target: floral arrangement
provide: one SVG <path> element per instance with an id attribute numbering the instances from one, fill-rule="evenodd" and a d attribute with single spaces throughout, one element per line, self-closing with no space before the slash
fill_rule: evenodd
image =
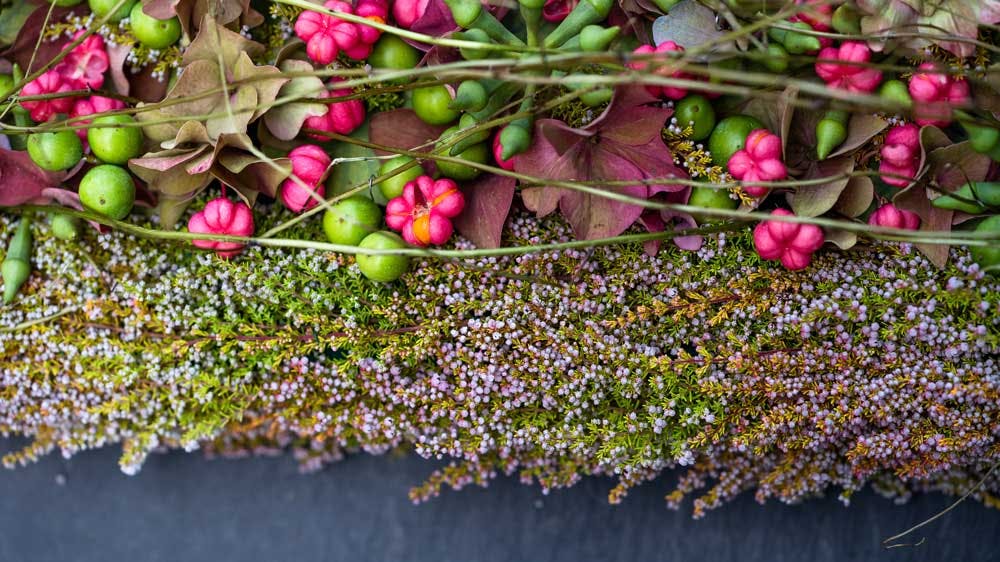
<path id="1" fill-rule="evenodd" d="M 995 24 L 1000 23 L 1000 2 L 945 0 L 931 6 L 915 0 L 524 0 L 491 4 L 475 0 L 273 0 L 58 0 L 36 3 L 4 0 L 0 29 L 0 234 L 5 307 L 0 309 L 0 433 L 30 436 L 35 442 L 3 460 L 12 466 L 57 448 L 65 454 L 121 442 L 123 471 L 136 472 L 150 451 L 171 446 L 231 455 L 288 449 L 309 469 L 359 450 L 380 453 L 401 448 L 453 461 L 411 492 L 415 501 L 507 473 L 555 489 L 592 474 L 615 476 L 610 501 L 675 466 L 687 467 L 668 503 L 693 495 L 696 516 L 746 490 L 791 503 L 836 487 L 844 500 L 867 484 L 898 498 L 923 489 L 965 494 L 995 505 L 1000 482 L 990 468 L 1000 461 L 1000 80 Z"/>

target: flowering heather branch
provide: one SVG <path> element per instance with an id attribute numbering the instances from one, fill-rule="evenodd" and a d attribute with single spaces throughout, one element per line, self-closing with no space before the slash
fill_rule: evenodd
<path id="1" fill-rule="evenodd" d="M 395 285 L 375 286 L 363 279 L 350 257 L 319 251 L 248 247 L 241 259 L 229 261 L 121 233 L 91 235 L 74 246 L 39 233 L 35 269 L 17 304 L 0 312 L 0 324 L 19 329 L 0 333 L 0 431 L 34 437 L 34 444 L 4 459 L 8 465 L 24 463 L 58 447 L 65 454 L 122 442 L 122 470 L 136 472 L 148 452 L 159 447 L 205 448 L 215 454 L 239 455 L 290 449 L 304 468 L 316 468 L 354 451 L 381 453 L 400 448 L 453 461 L 412 492 L 416 501 L 438 494 L 441 487 L 483 483 L 504 472 L 549 489 L 571 485 L 589 474 L 609 475 L 619 480 L 609 500 L 679 464 L 688 467 L 669 503 L 695 493 L 696 516 L 749 489 L 760 499 L 795 501 L 838 487 L 844 499 L 867 483 L 895 497 L 926 488 L 961 493 L 1000 457 L 1000 315 L 1000 287 L 956 250 L 950 268 L 938 272 L 905 246 L 877 245 L 834 256 L 819 252 L 812 268 L 795 274 L 778 269 L 749 253 L 750 238 L 718 235 L 696 254 L 665 249 L 656 257 L 645 256 L 640 245 L 555 250 L 524 255 L 424 261 Z M 510 244 L 537 245 L 571 238 L 563 223 L 517 217 L 509 230 Z M 995 475 L 974 495 L 987 503 L 1000 487 Z M 0 218 L 0 243 L 12 236 L 13 220 Z M 317 233 L 294 226 L 288 235 L 313 239 Z"/>

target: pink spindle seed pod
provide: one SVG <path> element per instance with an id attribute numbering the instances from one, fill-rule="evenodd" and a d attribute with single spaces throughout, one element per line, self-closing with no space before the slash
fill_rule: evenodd
<path id="1" fill-rule="evenodd" d="M 824 32 L 830 32 L 832 29 L 832 15 L 834 10 L 834 6 L 830 5 L 827 0 L 797 0 L 796 4 L 800 5 L 804 4 L 808 6 L 804 11 L 789 18 L 790 22 L 804 22 L 811 26 L 815 31 Z M 828 37 L 819 37 L 819 41 L 822 47 L 829 47 L 833 45 L 833 39 Z"/>
<path id="2" fill-rule="evenodd" d="M 542 15 L 545 20 L 549 22 L 556 23 L 560 22 L 565 19 L 574 8 L 579 4 L 579 0 L 546 0 L 542 9 Z"/>
<path id="3" fill-rule="evenodd" d="M 109 58 L 105 48 L 104 39 L 99 35 L 94 34 L 89 36 L 69 53 L 54 69 L 62 75 L 64 80 L 75 89 L 91 88 L 96 89 L 101 87 L 104 82 L 104 76 L 109 67 Z M 80 31 L 72 38 L 76 40 L 85 31 Z"/>
<path id="4" fill-rule="evenodd" d="M 234 203 L 225 197 L 219 197 L 208 202 L 204 209 L 194 214 L 188 222 L 188 232 L 218 235 L 243 236 L 251 236 L 254 231 L 253 215 L 249 207 L 243 202 Z M 242 251 L 244 243 L 210 240 L 192 240 L 194 246 L 205 249 L 215 250 L 218 256 L 227 259 L 236 256 Z"/>
<path id="5" fill-rule="evenodd" d="M 664 86 L 650 85 L 645 87 L 651 94 L 657 97 L 679 100 L 687 95 L 687 89 L 673 86 Z M 632 53 L 642 55 L 657 53 L 683 52 L 684 48 L 672 41 L 667 41 L 654 48 L 652 45 L 643 45 L 635 49 Z M 689 74 L 679 71 L 672 72 L 658 69 L 657 73 L 663 76 L 681 79 L 692 79 Z M 629 68 L 642 71 L 646 69 L 650 65 L 650 61 L 640 61 L 628 63 Z"/>
<path id="6" fill-rule="evenodd" d="M 879 171 L 885 174 L 880 178 L 889 185 L 900 188 L 904 188 L 912 182 L 918 171 L 920 156 L 920 127 L 911 123 L 894 127 L 887 134 L 880 153 L 881 159 Z M 904 177 L 891 177 L 895 175 Z"/>
<path id="7" fill-rule="evenodd" d="M 74 103 L 69 115 L 74 118 L 84 116 L 97 114 L 122 109 L 126 106 L 125 103 L 119 100 L 96 95 L 85 98 L 77 98 Z M 87 133 L 87 129 L 77 129 L 76 132 L 78 136 L 86 142 Z M 85 125 L 90 123 L 90 120 L 81 120 L 74 123 L 78 125 Z"/>
<path id="8" fill-rule="evenodd" d="M 909 82 L 909 92 L 915 103 L 916 122 L 921 125 L 932 125 L 942 127 L 949 125 L 952 120 L 952 108 L 956 106 L 964 106 L 970 102 L 970 90 L 967 80 L 952 77 L 937 70 L 937 66 L 933 63 L 928 62 L 920 65 L 917 73 L 914 73 Z"/>
<path id="9" fill-rule="evenodd" d="M 405 29 L 410 29 L 412 25 L 425 14 L 430 3 L 430 0 L 394 0 L 392 10 L 394 19 L 399 26 Z"/>
<path id="10" fill-rule="evenodd" d="M 321 181 L 331 162 L 329 156 L 319 147 L 315 145 L 302 145 L 292 150 L 288 155 L 292 165 L 292 174 L 309 187 L 305 188 L 290 177 L 284 180 L 280 189 L 280 197 L 285 206 L 296 214 L 316 206 L 325 194 L 325 187 Z"/>
<path id="11" fill-rule="evenodd" d="M 790 270 L 800 270 L 806 268 L 811 262 L 812 254 L 820 248 L 825 240 L 822 230 L 817 225 L 800 224 L 778 221 L 763 221 L 757 225 L 753 233 L 755 247 L 760 257 L 766 260 L 780 260 L 783 266 Z M 771 212 L 771 216 L 792 216 L 793 212 L 783 209 L 777 209 Z"/>
<path id="12" fill-rule="evenodd" d="M 871 51 L 866 43 L 854 41 L 843 42 L 839 48 L 829 47 L 822 49 L 819 54 L 815 67 L 816 74 L 827 83 L 828 87 L 861 93 L 869 93 L 874 91 L 882 81 L 882 72 L 876 69 L 862 66 L 870 61 Z M 835 61 L 842 61 L 850 64 L 839 64 Z"/>
<path id="13" fill-rule="evenodd" d="M 428 176 L 420 176 L 404 186 L 403 194 L 389 201 L 386 207 L 386 223 L 389 228 L 400 232 L 405 241 L 411 244 L 422 246 L 443 244 L 451 237 L 453 230 L 451 219 L 457 216 L 464 209 L 465 201 L 455 182 L 449 179 L 434 180 Z"/>
<path id="14" fill-rule="evenodd" d="M 33 96 L 49 94 L 56 94 L 73 90 L 73 86 L 64 79 L 60 73 L 55 70 L 49 70 L 24 86 L 21 92 L 21 96 Z M 20 101 L 22 107 L 29 111 L 33 121 L 40 123 L 47 121 L 56 114 L 68 113 L 72 107 L 74 100 L 67 97 L 33 101 Z"/>
<path id="15" fill-rule="evenodd" d="M 901 209 L 890 203 L 880 207 L 869 216 L 868 224 L 875 226 L 912 230 L 917 230 L 921 222 L 920 216 L 913 212 Z"/>
<path id="16" fill-rule="evenodd" d="M 350 134 L 365 121 L 365 108 L 363 102 L 359 99 L 353 99 L 329 104 L 327 113 L 321 116 L 312 116 L 306 119 L 304 123 L 305 128 L 341 134 Z M 335 98 L 349 95 L 353 93 L 351 89 L 332 89 L 322 93 L 317 97 L 324 98 Z M 319 140 L 328 140 L 326 136 L 315 134 L 309 134 L 310 137 Z M 338 80 L 334 80 L 329 83 L 332 87 Z"/>
<path id="17" fill-rule="evenodd" d="M 501 128 L 494 134 L 492 145 L 492 150 L 495 161 L 500 168 L 510 171 L 514 169 L 514 158 L 513 155 L 510 159 L 504 160 L 502 156 L 503 147 L 501 143 L 500 138 L 503 128 Z"/>
<path id="18" fill-rule="evenodd" d="M 324 65 L 332 63 L 341 51 L 356 60 L 364 59 L 370 54 L 372 44 L 378 39 L 380 32 L 374 28 L 345 21 L 335 16 L 307 10 L 301 13 L 296 20 L 294 27 L 296 35 L 305 42 L 307 55 L 316 63 Z M 336 0 L 328 0 L 323 6 L 331 11 L 362 16 L 384 24 L 387 11 L 385 4 L 375 1 L 364 2 L 358 7 L 367 14 L 357 14 L 350 4 Z"/>
<path id="19" fill-rule="evenodd" d="M 746 193 L 754 197 L 761 197 L 766 195 L 770 188 L 765 186 L 753 185 L 752 182 L 767 181 L 778 181 L 787 177 L 787 170 L 782 161 L 782 148 L 780 138 L 765 129 L 758 129 L 749 133 L 745 143 L 745 147 L 732 155 L 727 164 L 728 172 L 736 179 L 746 183 L 743 188 Z"/>

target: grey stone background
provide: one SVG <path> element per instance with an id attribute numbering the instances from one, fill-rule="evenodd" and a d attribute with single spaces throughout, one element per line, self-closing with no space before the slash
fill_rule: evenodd
<path id="1" fill-rule="evenodd" d="M 424 478 L 436 465 L 418 457 L 354 456 L 317 474 L 301 475 L 291 457 L 207 461 L 200 454 L 153 455 L 136 477 L 124 476 L 118 469 L 116 447 L 80 455 L 68 461 L 54 454 L 33 465 L 0 474 L 0 562 L 56 562 L 345 561 L 601 561 L 793 562 L 892 561 L 964 562 L 1000 560 L 1000 513 L 969 501 L 913 536 L 921 546 L 884 550 L 881 540 L 937 513 L 954 500 L 940 495 L 926 495 L 900 507 L 868 492 L 859 496 L 848 509 L 831 497 L 794 506 L 770 503 L 761 507 L 748 495 L 696 522 L 690 518 L 690 508 L 677 512 L 666 509 L 663 499 L 676 478 L 671 474 L 633 491 L 619 507 L 606 504 L 610 481 L 590 478 L 575 487 L 545 495 L 508 477 L 489 486 L 448 493 L 417 507 L 407 500 L 407 489 Z M 0 440 L 0 451 L 13 445 Z"/>

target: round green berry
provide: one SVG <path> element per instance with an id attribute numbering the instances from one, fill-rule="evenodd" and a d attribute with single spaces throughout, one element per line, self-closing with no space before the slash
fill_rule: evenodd
<path id="1" fill-rule="evenodd" d="M 141 2 L 136 2 L 130 13 L 130 23 L 133 34 L 140 43 L 151 49 L 163 49 L 176 43 L 181 36 L 181 27 L 179 18 L 175 16 L 168 19 L 161 20 L 148 15 L 143 11 Z"/>
<path id="2" fill-rule="evenodd" d="M 449 107 L 453 98 L 450 90 L 445 85 L 437 85 L 418 88 L 413 91 L 413 108 L 418 117 L 425 122 L 432 125 L 446 125 L 459 117 L 459 112 Z"/>
<path id="3" fill-rule="evenodd" d="M 386 33 L 374 44 L 367 61 L 374 69 L 403 70 L 415 68 L 419 64 L 421 57 L 419 51 L 397 36 Z M 411 78 L 399 78 L 392 81 L 392 83 L 404 83 L 409 82 Z"/>
<path id="4" fill-rule="evenodd" d="M 80 182 L 79 194 L 82 205 L 87 209 L 116 220 L 120 220 L 126 217 L 132 209 L 135 198 L 135 186 L 129 173 L 122 167 L 111 165 L 99 165 L 88 171 Z"/>
<path id="5" fill-rule="evenodd" d="M 34 163 L 44 170 L 51 171 L 60 171 L 70 169 L 80 161 L 83 155 L 83 148 L 81 140 L 73 130 L 45 133 L 35 133 L 28 136 L 27 143 L 27 149 L 30 157 Z"/>
<path id="6" fill-rule="evenodd" d="M 6 99 L 10 93 L 12 93 L 14 88 L 15 82 L 13 76 L 9 74 L 0 74 L 0 102 Z"/>
<path id="7" fill-rule="evenodd" d="M 693 131 L 691 140 L 699 141 L 709 137 L 716 124 L 716 118 L 714 110 L 708 99 L 700 95 L 689 95 L 676 103 L 674 114 L 681 129 L 691 126 Z"/>
<path id="8" fill-rule="evenodd" d="M 70 241 L 79 238 L 79 220 L 73 216 L 62 214 L 53 214 L 50 219 L 50 226 L 52 234 L 58 238 Z"/>
<path id="9" fill-rule="evenodd" d="M 126 115 L 114 115 L 95 118 L 92 122 L 87 134 L 88 142 L 94 155 L 104 162 L 112 164 L 124 164 L 130 159 L 140 155 L 142 151 L 142 131 L 132 124 L 137 123 L 133 117 Z M 125 125 L 121 126 L 94 126 L 96 125 Z"/>
<path id="10" fill-rule="evenodd" d="M 107 21 L 110 23 L 116 23 L 129 16 L 131 10 L 137 0 L 88 0 L 88 4 L 96 19 L 100 20 L 111 14 Z"/>
<path id="11" fill-rule="evenodd" d="M 733 154 L 744 148 L 747 136 L 754 130 L 764 128 L 763 124 L 754 117 L 746 115 L 735 115 L 724 119 L 717 124 L 709 137 L 708 146 L 714 165 L 725 167 Z"/>
<path id="12" fill-rule="evenodd" d="M 723 188 L 718 189 L 705 186 L 693 186 L 687 205 L 701 208 L 733 210 L 740 206 L 740 201 L 730 197 L 730 190 Z M 693 216 L 701 222 L 713 222 L 720 219 L 699 213 L 694 213 Z"/>
<path id="13" fill-rule="evenodd" d="M 357 254 L 356 259 L 359 268 L 364 276 L 374 281 L 387 283 L 398 279 L 409 268 L 409 260 L 407 256 L 386 254 L 380 255 L 371 255 Z M 360 242 L 359 247 L 367 249 L 399 249 L 406 248 L 407 244 L 395 233 L 384 231 L 378 231 L 370 234 Z"/>
<path id="14" fill-rule="evenodd" d="M 425 174 L 424 169 L 418 164 L 378 183 L 379 188 L 383 196 L 388 200 L 401 196 L 404 188 L 407 183 Z M 409 156 L 399 155 L 383 163 L 379 170 L 379 175 L 384 175 L 415 160 Z"/>
<path id="15" fill-rule="evenodd" d="M 372 200 L 362 196 L 354 196 L 337 202 L 326 210 L 323 220 L 323 227 L 329 241 L 334 244 L 355 246 L 371 233 L 376 231 L 382 220 L 382 211 Z"/>
<path id="16" fill-rule="evenodd" d="M 480 175 L 482 171 L 478 168 L 464 164 L 442 161 L 440 160 L 435 163 L 441 175 L 459 181 L 466 181 L 474 179 Z M 454 157 L 480 164 L 484 164 L 488 160 L 490 152 L 489 143 L 483 143 L 476 144 L 471 146 Z"/>

